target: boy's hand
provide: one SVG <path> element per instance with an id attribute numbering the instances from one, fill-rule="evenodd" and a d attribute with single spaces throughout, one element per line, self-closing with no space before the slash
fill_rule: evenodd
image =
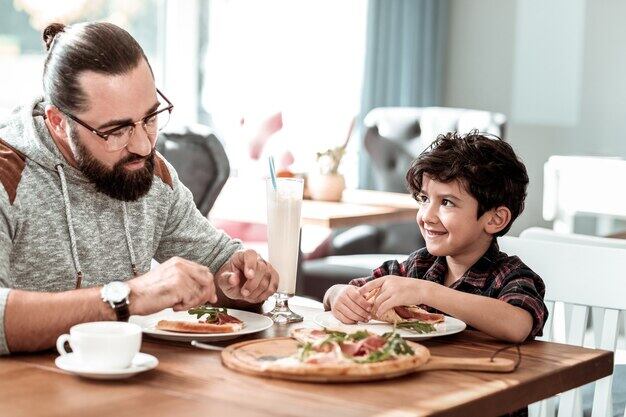
<path id="1" fill-rule="evenodd" d="M 359 288 L 352 285 L 346 285 L 335 298 L 332 303 L 331 310 L 334 316 L 344 324 L 354 324 L 358 322 L 368 322 L 371 318 L 372 303 L 366 300 L 364 295 L 360 293 Z"/>
<path id="2" fill-rule="evenodd" d="M 427 294 L 433 283 L 430 281 L 425 280 L 388 275 L 368 282 L 363 286 L 359 288 L 360 294 L 364 297 L 372 290 L 376 288 L 380 288 L 379 292 L 372 307 L 371 311 L 376 312 L 379 317 L 393 307 L 404 305 L 415 305 L 428 304 L 427 300 L 428 298 Z"/>

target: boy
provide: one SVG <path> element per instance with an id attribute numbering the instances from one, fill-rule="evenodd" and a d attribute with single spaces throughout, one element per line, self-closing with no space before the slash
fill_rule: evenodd
<path id="1" fill-rule="evenodd" d="M 516 156 L 510 145 L 496 137 L 483 135 L 474 130 L 463 137 L 454 132 L 439 136 L 432 146 L 413 162 L 406 176 L 409 189 L 420 206 L 416 219 L 427 246 L 411 254 L 405 262 L 388 261 L 374 271 L 371 277 L 354 279 L 347 285 L 335 285 L 326 292 L 324 303 L 341 322 L 349 324 L 369 320 L 373 311 L 383 314 L 392 307 L 403 305 L 425 305 L 430 312 L 437 311 L 459 318 L 474 328 L 502 340 L 519 343 L 541 334 L 548 313 L 543 300 L 545 289 L 542 279 L 514 256 L 510 257 L 499 251 L 496 238 L 505 234 L 523 209 L 528 178 L 525 166 Z M 373 303 L 365 299 L 368 292 L 379 287 L 379 294 Z"/>

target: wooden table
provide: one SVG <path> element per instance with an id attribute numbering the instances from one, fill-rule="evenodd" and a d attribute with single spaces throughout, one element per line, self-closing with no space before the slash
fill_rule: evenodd
<path id="1" fill-rule="evenodd" d="M 156 369 L 127 380 L 105 382 L 83 379 L 67 374 L 55 368 L 54 359 L 56 355 L 50 352 L 0 358 L 0 413 L 3 417 L 24 416 L 88 416 L 145 417 L 170 416 L 282 416 L 305 417 L 334 416 L 358 417 L 451 416 L 495 416 L 518 409 L 528 404 L 609 375 L 613 368 L 613 352 L 535 341 L 522 346 L 523 360 L 515 373 L 505 374 L 453 371 L 431 371 L 382 382 L 325 385 L 256 378 L 234 372 L 222 366 L 219 353 L 195 349 L 187 345 L 145 339 L 141 350 L 159 357 L 160 364 Z M 475 331 L 466 331 L 457 335 L 423 342 L 433 354 L 444 356 L 490 356 L 493 351 L 506 345 Z M 305 325 L 312 325 L 312 318 L 321 311 L 318 307 L 293 307 L 306 318 Z M 276 326 L 255 337 L 282 336 L 288 334 L 288 328 Z M 515 358 L 515 352 L 504 352 L 501 356 Z"/>
<path id="2" fill-rule="evenodd" d="M 303 200 L 302 211 L 302 224 L 334 228 L 349 227 L 364 224 L 369 224 L 398 221 L 414 220 L 417 212 L 417 204 L 408 194 L 363 190 L 345 190 L 341 202 L 328 202 L 308 200 Z M 256 179 L 242 178 L 230 178 L 217 199 L 209 215 L 211 219 L 263 224 L 267 223 L 266 210 L 265 182 Z"/>

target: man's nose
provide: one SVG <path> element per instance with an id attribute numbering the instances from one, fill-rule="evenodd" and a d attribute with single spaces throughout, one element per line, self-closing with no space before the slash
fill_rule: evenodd
<path id="1" fill-rule="evenodd" d="M 150 137 L 145 130 L 141 124 L 138 124 L 133 131 L 133 133 L 127 145 L 127 150 L 132 153 L 143 156 L 149 155 L 152 151 L 152 142 Z"/>

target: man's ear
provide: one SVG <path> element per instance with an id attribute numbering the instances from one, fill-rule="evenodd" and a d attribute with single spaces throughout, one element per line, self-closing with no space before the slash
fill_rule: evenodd
<path id="1" fill-rule="evenodd" d="M 45 110 L 46 117 L 53 132 L 56 136 L 63 139 L 67 139 L 68 134 L 66 129 L 67 127 L 67 121 L 66 117 L 57 107 L 50 105 L 46 105 Z"/>
<path id="2" fill-rule="evenodd" d="M 511 221 L 512 215 L 510 210 L 505 206 L 501 206 L 488 211 L 485 215 L 489 217 L 487 217 L 487 221 L 485 225 L 485 231 L 489 234 L 494 235 L 498 233 L 505 228 Z"/>

